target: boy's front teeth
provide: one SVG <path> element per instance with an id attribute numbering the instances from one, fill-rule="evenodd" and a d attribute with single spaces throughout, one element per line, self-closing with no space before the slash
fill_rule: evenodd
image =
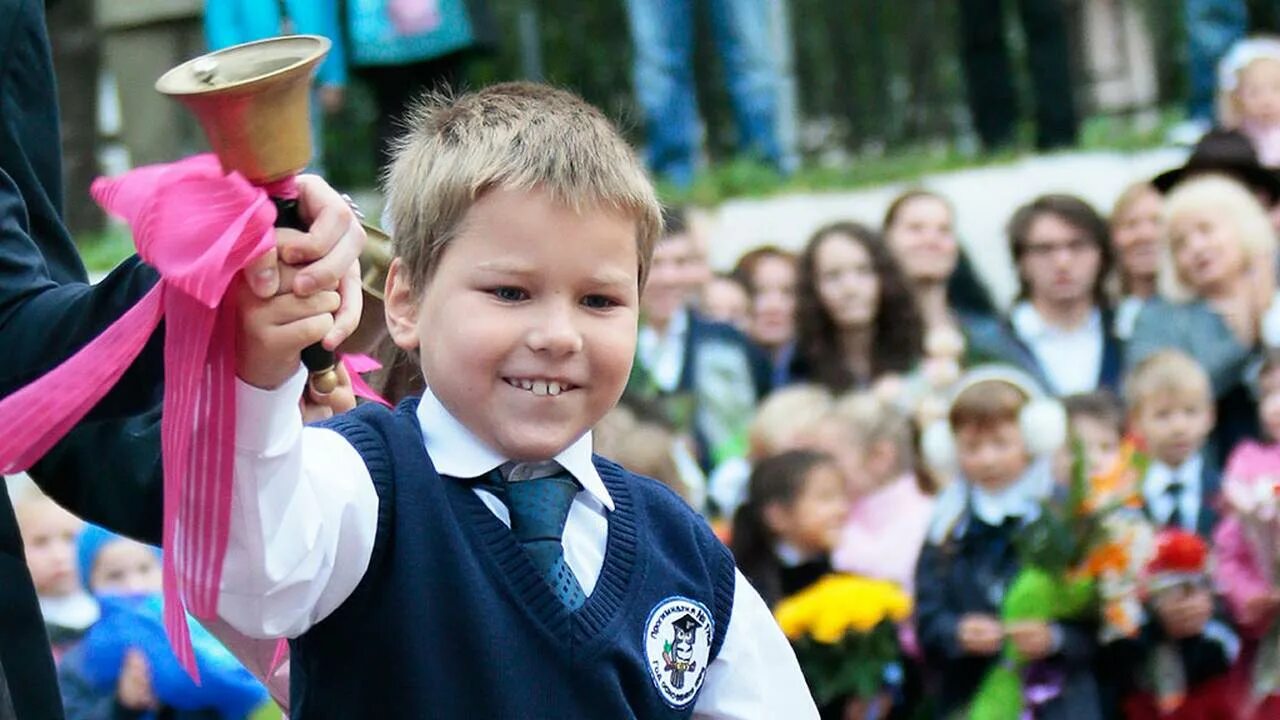
<path id="1" fill-rule="evenodd" d="M 563 390 L 561 384 L 555 381 L 531 380 L 520 379 L 512 383 L 539 396 L 558 396 Z"/>

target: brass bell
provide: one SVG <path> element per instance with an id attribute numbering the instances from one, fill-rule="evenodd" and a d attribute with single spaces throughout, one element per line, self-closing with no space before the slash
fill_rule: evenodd
<path id="1" fill-rule="evenodd" d="M 312 79 L 318 66 L 332 45 L 322 36 L 292 35 L 242 44 L 200 56 L 169 70 L 156 81 L 155 89 L 184 103 L 198 119 L 211 146 L 226 171 L 238 171 L 255 185 L 264 185 L 295 175 L 311 163 L 312 145 L 309 108 Z"/>

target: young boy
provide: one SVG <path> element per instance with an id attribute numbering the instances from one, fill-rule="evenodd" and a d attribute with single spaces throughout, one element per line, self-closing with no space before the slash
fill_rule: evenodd
<path id="1" fill-rule="evenodd" d="M 1072 395 L 1063 399 L 1063 405 L 1066 410 L 1071 438 L 1081 444 L 1089 477 L 1101 474 L 1113 466 L 1120 456 L 1124 430 L 1124 410 L 1113 394 L 1105 390 L 1089 393 Z M 1071 466 L 1071 451 L 1068 447 L 1065 453 L 1064 463 L 1068 473 Z M 1069 477 L 1069 473 L 1059 477 Z"/>
<path id="2" fill-rule="evenodd" d="M 933 467 L 957 466 L 960 474 L 939 498 L 932 525 L 916 569 L 917 632 L 927 673 L 938 683 L 936 717 L 963 716 L 986 675 L 999 661 L 999 655 L 1006 640 L 1028 661 L 1047 665 L 1051 673 L 1063 677 L 1062 693 L 1039 708 L 1035 716 L 1049 720 L 1086 720 L 1099 717 L 1097 690 L 1091 674 L 1095 630 L 1085 623 L 1029 621 L 1005 623 L 999 619 L 1003 595 L 1020 568 L 1013 541 L 1020 527 L 1038 517 L 1041 502 L 1052 492 L 1052 455 L 1064 440 L 1062 409 L 1043 397 L 1030 379 L 1012 369 L 987 368 L 972 371 L 960 384 L 945 421 L 928 431 L 934 440 L 926 445 Z M 952 444 L 945 448 L 941 434 L 944 430 Z"/>
<path id="3" fill-rule="evenodd" d="M 1176 351 L 1160 351 L 1137 364 L 1126 383 L 1125 399 L 1131 427 L 1144 443 L 1152 463 L 1143 479 L 1142 492 L 1146 513 L 1158 527 L 1174 526 L 1196 533 L 1209 541 L 1218 517 L 1213 506 L 1219 490 L 1219 474 L 1205 451 L 1205 445 L 1215 423 L 1215 408 L 1208 374 L 1193 358 Z"/>
<path id="4" fill-rule="evenodd" d="M 618 402 L 635 352 L 639 299 L 661 218 L 652 187 L 624 141 L 602 114 L 570 94 L 538 85 L 518 83 L 493 86 L 455 100 L 433 99 L 414 112 L 387 181 L 396 244 L 385 295 L 388 331 L 399 347 L 418 355 L 428 391 L 393 411 L 368 404 L 315 428 L 303 428 L 295 402 L 303 380 L 295 354 L 322 334 L 338 298 L 282 296 L 257 304 L 241 292 L 236 481 L 219 616 L 249 635 L 291 637 L 292 717 L 589 718 L 714 716 L 724 718 L 817 717 L 793 654 L 762 601 L 702 520 L 667 489 L 591 455 L 591 428 Z"/>
<path id="5" fill-rule="evenodd" d="M 86 591 L 76 568 L 76 539 L 83 526 L 83 522 L 42 493 L 34 484 L 29 482 L 18 486 L 13 501 L 18 527 L 23 543 L 26 562 L 34 583 L 45 625 L 57 661 L 98 618 L 98 605 Z"/>
<path id="6" fill-rule="evenodd" d="M 103 605 L 103 618 L 65 657 L 57 672 L 67 720 L 92 720 L 162 718 L 169 720 L 241 720 L 267 700 L 267 690 L 210 635 L 193 625 L 193 639 L 202 676 L 198 686 L 185 676 L 163 637 L 160 613 L 162 582 L 159 550 L 91 525 L 86 525 L 78 540 L 76 553 L 81 577 L 85 577 L 85 585 Z"/>
<path id="7" fill-rule="evenodd" d="M 1213 506 L 1219 489 L 1218 475 L 1203 449 L 1214 424 L 1214 405 L 1209 376 L 1194 359 L 1178 351 L 1160 351 L 1146 358 L 1135 367 L 1125 384 L 1125 398 L 1131 427 L 1144 443 L 1152 463 L 1141 483 L 1144 511 L 1157 528 L 1171 528 L 1196 533 L 1208 543 L 1217 520 Z M 1176 592 L 1163 593 L 1147 602 L 1148 618 L 1137 640 L 1115 642 L 1103 650 L 1105 677 L 1117 686 L 1112 691 L 1126 706 L 1126 712 L 1133 717 L 1213 717 L 1199 714 L 1197 708 L 1214 706 L 1224 689 L 1228 670 L 1238 650 L 1238 639 L 1227 623 L 1225 614 L 1217 607 L 1209 583 L 1180 585 Z M 1180 714 L 1169 715 L 1179 707 L 1164 697 L 1171 693 L 1183 697 Z M 1177 680 L 1171 692 L 1166 686 L 1170 667 Z M 1177 653 L 1169 658 L 1165 647 L 1177 647 Z"/>

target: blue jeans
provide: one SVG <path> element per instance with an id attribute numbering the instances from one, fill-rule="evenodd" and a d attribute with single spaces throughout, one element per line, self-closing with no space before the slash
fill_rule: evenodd
<path id="1" fill-rule="evenodd" d="M 1245 0 L 1186 0 L 1185 6 L 1188 47 L 1190 86 L 1187 111 L 1190 119 L 1209 121 L 1214 119 L 1214 110 L 1218 63 L 1235 42 L 1244 37 L 1247 25 L 1247 10 Z"/>
<path id="2" fill-rule="evenodd" d="M 698 151 L 698 112 L 696 104 L 692 60 L 695 0 L 626 0 L 635 51 L 634 86 L 646 121 L 649 167 L 657 176 L 685 188 L 693 181 Z M 722 57 L 738 133 L 739 150 L 778 166 L 780 153 L 776 129 L 776 67 L 770 50 L 767 0 L 706 0 L 715 39 Z"/>

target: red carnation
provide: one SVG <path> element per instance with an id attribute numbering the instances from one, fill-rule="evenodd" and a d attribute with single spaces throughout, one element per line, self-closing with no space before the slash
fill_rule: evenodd
<path id="1" fill-rule="evenodd" d="M 1194 533 L 1179 529 L 1166 529 L 1157 534 L 1157 551 L 1155 556 L 1149 563 L 1147 569 L 1150 574 L 1165 573 L 1200 573 L 1205 571 L 1208 552 L 1208 548 L 1203 539 Z"/>

